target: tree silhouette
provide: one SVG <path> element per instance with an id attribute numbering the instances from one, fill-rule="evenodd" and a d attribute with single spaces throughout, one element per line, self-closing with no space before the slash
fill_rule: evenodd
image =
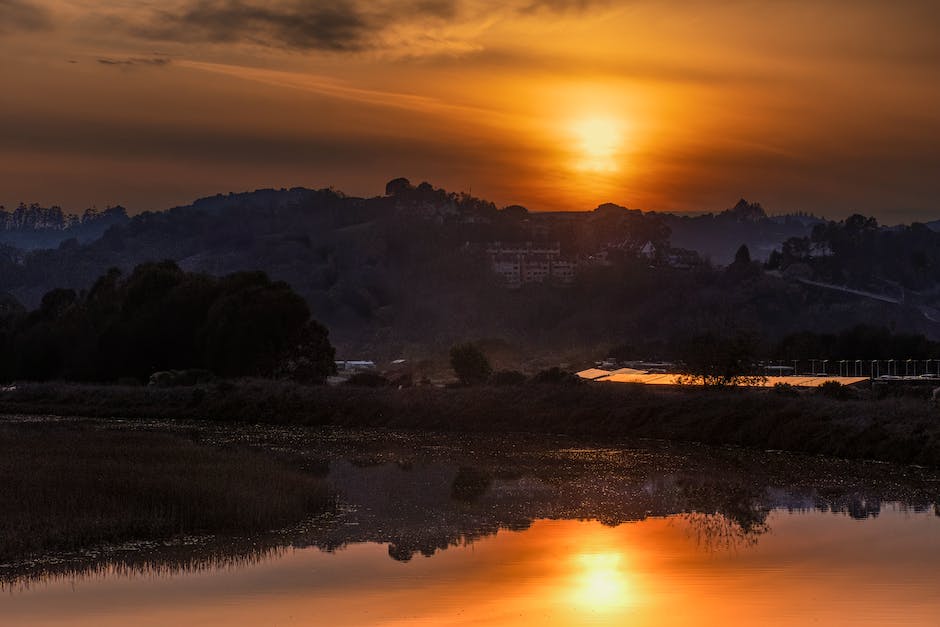
<path id="1" fill-rule="evenodd" d="M 174 262 L 140 264 L 126 279 L 115 268 L 98 279 L 88 294 L 80 295 L 72 290 L 57 289 L 47 293 L 38 309 L 25 315 L 14 308 L 0 318 L 0 343 L 8 347 L 1 373 L 4 378 L 88 380 L 103 381 L 129 377 L 145 380 L 158 370 L 208 369 L 221 376 L 287 376 L 310 382 L 320 382 L 334 370 L 334 354 L 326 328 L 311 319 L 307 303 L 284 282 L 272 282 L 263 272 L 239 273 L 220 278 L 183 272 Z"/>
<path id="2" fill-rule="evenodd" d="M 450 362 L 453 369 L 458 378 L 463 385 L 473 385 L 485 383 L 488 379 L 492 371 L 491 365 L 482 351 L 472 343 L 453 346 L 450 351 Z"/>

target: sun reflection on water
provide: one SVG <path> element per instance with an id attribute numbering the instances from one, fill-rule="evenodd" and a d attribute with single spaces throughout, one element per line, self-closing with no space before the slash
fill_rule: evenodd
<path id="1" fill-rule="evenodd" d="M 576 581 L 572 594 L 572 602 L 581 609 L 593 612 L 605 612 L 618 610 L 627 607 L 634 602 L 633 588 L 626 573 L 622 570 L 623 555 L 615 552 L 583 554 L 576 557 Z"/>

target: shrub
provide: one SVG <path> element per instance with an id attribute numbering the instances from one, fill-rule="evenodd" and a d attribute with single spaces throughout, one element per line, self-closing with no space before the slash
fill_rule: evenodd
<path id="1" fill-rule="evenodd" d="M 836 381 L 825 381 L 816 389 L 816 393 L 820 395 L 839 400 L 846 400 L 854 396 L 853 391 L 848 387 Z"/>
<path id="2" fill-rule="evenodd" d="M 772 389 L 774 393 L 783 396 L 792 397 L 796 397 L 800 395 L 800 393 L 798 389 L 790 384 L 777 382 Z"/>
<path id="3" fill-rule="evenodd" d="M 346 385 L 362 387 L 369 387 L 373 388 L 389 386 L 390 382 L 383 376 L 374 372 L 360 372 L 353 375 L 346 381 Z"/>
<path id="4" fill-rule="evenodd" d="M 492 371 L 491 365 L 482 351 L 472 343 L 453 346 L 450 351 L 450 364 L 462 385 L 472 385 L 485 383 L 489 378 Z"/>
<path id="5" fill-rule="evenodd" d="M 563 370 L 556 366 L 545 370 L 541 371 L 533 377 L 532 382 L 540 384 L 550 384 L 554 385 L 565 384 L 577 384 L 582 381 L 575 375 L 569 372 Z"/>
<path id="6" fill-rule="evenodd" d="M 491 378 L 491 384 L 503 386 L 511 386 L 524 384 L 528 378 L 521 372 L 512 370 L 502 370 L 494 373 Z"/>

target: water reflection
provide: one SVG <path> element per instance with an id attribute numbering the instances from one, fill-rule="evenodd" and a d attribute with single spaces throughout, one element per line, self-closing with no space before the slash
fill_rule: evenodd
<path id="1" fill-rule="evenodd" d="M 571 597 L 573 603 L 589 611 L 612 611 L 630 604 L 632 591 L 627 576 L 622 568 L 623 554 L 613 551 L 599 553 L 576 555 L 572 569 L 575 574 L 575 581 Z"/>
<path id="2" fill-rule="evenodd" d="M 263 538 L 220 538 L 143 547 L 131 546 L 98 553 L 0 567 L 0 576 L 15 592 L 0 601 L 0 617 L 56 616 L 56 603 L 95 606 L 118 588 L 132 593 L 167 622 L 193 622 L 183 609 L 229 608 L 204 620 L 208 624 L 270 624 L 291 616 L 299 624 L 577 624 L 619 624 L 628 619 L 637 624 L 742 624 L 746 618 L 781 624 L 818 620 L 830 611 L 811 607 L 807 599 L 824 597 L 836 607 L 864 593 L 865 620 L 898 618 L 877 604 L 906 604 L 909 624 L 935 624 L 920 620 L 940 616 L 934 585 L 935 564 L 940 563 L 939 474 L 928 470 L 651 443 L 614 449 L 541 438 L 432 437 L 392 433 L 246 429 L 240 432 L 210 431 L 203 437 L 273 448 L 303 464 L 324 465 L 343 505 L 338 515 Z M 103 612 L 117 625 L 127 614 Z"/>

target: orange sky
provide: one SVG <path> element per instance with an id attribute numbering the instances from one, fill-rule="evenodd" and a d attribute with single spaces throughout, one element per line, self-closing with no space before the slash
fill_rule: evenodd
<path id="1" fill-rule="evenodd" d="M 536 210 L 587 209 L 608 201 L 649 210 L 718 210 L 745 196 L 776 212 L 804 210 L 840 217 L 856 210 L 886 222 L 935 219 L 940 192 L 940 6 L 929 0 L 795 0 L 784 3 L 691 0 L 614 2 L 599 0 L 309 0 L 0 0 L 0 203 L 35 201 L 74 209 L 120 203 L 135 211 L 164 208 L 203 195 L 261 187 L 334 186 L 352 194 L 375 195 L 396 175 Z"/>

